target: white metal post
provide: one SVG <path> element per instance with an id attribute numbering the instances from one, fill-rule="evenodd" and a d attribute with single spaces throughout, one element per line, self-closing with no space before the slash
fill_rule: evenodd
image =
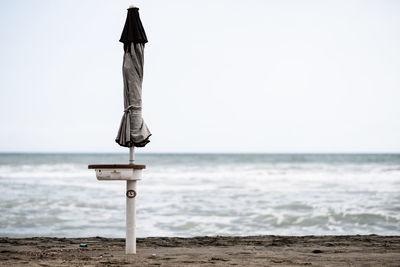
<path id="1" fill-rule="evenodd" d="M 126 235 L 125 246 L 126 254 L 136 254 L 136 180 L 127 180 L 126 189 Z M 130 147 L 129 164 L 134 164 L 134 146 Z"/>
<path id="2" fill-rule="evenodd" d="M 130 147 L 130 153 L 129 160 L 129 164 L 134 164 L 134 147 L 132 147 L 134 146 Z"/>
<path id="3" fill-rule="evenodd" d="M 125 244 L 126 250 L 126 254 L 136 254 L 136 180 L 127 180 L 126 193 L 126 240 Z"/>

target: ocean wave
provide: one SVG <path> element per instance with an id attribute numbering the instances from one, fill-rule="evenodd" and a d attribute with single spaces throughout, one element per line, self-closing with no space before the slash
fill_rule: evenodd
<path id="1" fill-rule="evenodd" d="M 398 234 L 400 227 L 400 156 L 344 156 L 288 155 L 139 155 L 136 160 L 146 163 L 147 167 L 143 172 L 143 179 L 137 184 L 137 236 L 248 235 L 266 234 L 295 235 L 320 234 Z M 0 155 L 0 213 L 0 236 L 18 236 L 41 235 L 66 237 L 97 235 L 123 237 L 125 224 L 125 183 L 118 181 L 97 181 L 93 170 L 87 170 L 87 164 L 102 161 L 117 162 L 125 157 L 118 155 L 88 155 L 59 155 L 55 157 L 39 155 L 25 155 L 22 160 L 15 156 Z"/>

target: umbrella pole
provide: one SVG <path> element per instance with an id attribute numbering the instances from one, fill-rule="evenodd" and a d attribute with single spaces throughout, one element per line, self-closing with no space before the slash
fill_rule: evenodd
<path id="1" fill-rule="evenodd" d="M 134 147 L 132 147 L 134 146 L 130 147 L 130 151 L 129 164 L 134 164 Z"/>
<path id="2" fill-rule="evenodd" d="M 126 254 L 136 254 L 136 197 L 136 180 L 127 180 L 126 189 L 126 240 L 125 244 Z M 134 164 L 134 147 L 130 147 L 130 151 L 129 164 Z M 132 198 L 132 193 L 134 194 Z"/>

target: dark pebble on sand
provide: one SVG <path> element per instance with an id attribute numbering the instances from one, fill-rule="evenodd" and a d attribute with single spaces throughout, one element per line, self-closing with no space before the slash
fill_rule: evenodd
<path id="1" fill-rule="evenodd" d="M 323 253 L 323 251 L 318 249 L 314 250 L 313 249 L 312 253 Z"/>

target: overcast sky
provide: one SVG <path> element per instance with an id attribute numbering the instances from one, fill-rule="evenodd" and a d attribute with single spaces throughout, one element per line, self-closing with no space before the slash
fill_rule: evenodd
<path id="1" fill-rule="evenodd" d="M 123 112 L 122 77 L 122 44 L 118 42 L 124 23 L 128 6 L 132 3 L 138 7 L 149 41 L 145 49 L 145 72 L 143 88 L 143 116 L 153 135 L 150 143 L 139 151 L 148 152 L 400 152 L 400 1 L 316 1 L 255 0 L 243 1 L 206 0 L 198 1 L 87 1 L 24 1 L 2 0 L 0 6 L 0 151 L 57 152 L 125 152 L 114 142 Z"/>

